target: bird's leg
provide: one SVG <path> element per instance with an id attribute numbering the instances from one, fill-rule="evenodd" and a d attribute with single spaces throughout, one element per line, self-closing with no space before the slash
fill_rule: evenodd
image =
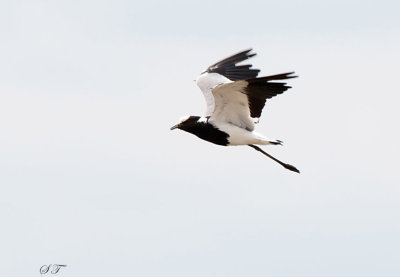
<path id="1" fill-rule="evenodd" d="M 295 172 L 300 173 L 300 171 L 296 168 L 293 166 L 289 164 L 284 163 L 272 156 L 267 153 L 257 146 L 255 145 L 250 144 L 247 146 L 249 146 L 262 153 L 268 157 L 275 161 L 287 169 Z"/>

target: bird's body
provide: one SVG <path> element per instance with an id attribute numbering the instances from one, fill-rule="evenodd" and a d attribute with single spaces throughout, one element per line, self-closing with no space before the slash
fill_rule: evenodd
<path id="1" fill-rule="evenodd" d="M 261 145 L 270 144 L 280 144 L 280 141 L 269 141 L 264 137 L 262 135 L 255 132 L 244 129 L 230 123 L 222 122 L 221 123 L 210 121 L 209 117 L 191 116 L 182 118 L 186 123 L 179 128 L 185 131 L 193 134 L 197 136 L 202 139 L 218 145 L 227 146 L 240 145 L 257 144 Z"/>
<path id="2" fill-rule="evenodd" d="M 188 116 L 181 118 L 180 122 L 171 128 L 171 130 L 177 128 L 193 134 L 204 140 L 208 141 L 212 143 L 225 146 L 238 145 L 248 145 L 257 150 L 262 152 L 285 167 L 293 171 L 299 172 L 295 167 L 281 162 L 263 151 L 254 145 L 281 144 L 281 140 L 273 141 L 254 131 L 255 125 L 258 121 L 266 100 L 284 92 L 290 87 L 284 83 L 272 81 L 294 78 L 293 72 L 257 78 L 259 70 L 251 68 L 251 65 L 238 65 L 236 64 L 255 55 L 250 53 L 251 49 L 231 56 L 211 66 L 196 79 L 197 84 L 203 93 L 207 104 L 206 116 Z"/>

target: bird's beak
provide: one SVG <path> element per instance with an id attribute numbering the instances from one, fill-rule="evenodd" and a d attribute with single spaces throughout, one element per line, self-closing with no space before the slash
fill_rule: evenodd
<path id="1" fill-rule="evenodd" d="M 177 124 L 173 126 L 169 129 L 171 130 L 175 130 L 174 129 L 178 128 L 179 124 Z"/>

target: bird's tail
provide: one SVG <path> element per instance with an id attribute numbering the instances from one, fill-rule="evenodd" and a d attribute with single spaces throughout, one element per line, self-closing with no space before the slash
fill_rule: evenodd
<path id="1" fill-rule="evenodd" d="M 280 140 L 276 140 L 274 141 L 265 141 L 267 142 L 263 144 L 278 145 L 283 145 L 283 142 Z"/>
<path id="2" fill-rule="evenodd" d="M 283 142 L 280 140 L 270 140 L 266 138 L 262 135 L 258 133 L 254 132 L 253 133 L 253 134 L 256 138 L 257 142 L 254 144 L 263 145 L 283 145 Z"/>

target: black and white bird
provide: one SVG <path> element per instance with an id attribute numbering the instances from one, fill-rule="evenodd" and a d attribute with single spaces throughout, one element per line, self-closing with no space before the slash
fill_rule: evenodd
<path id="1" fill-rule="evenodd" d="M 277 81 L 295 78 L 294 72 L 280 74 L 257 78 L 257 76 L 260 70 L 252 68 L 252 64 L 240 65 L 236 65 L 256 55 L 255 53 L 251 53 L 252 49 L 249 49 L 236 54 L 222 60 L 210 66 L 202 73 L 197 77 L 196 82 L 203 93 L 206 101 L 207 107 L 205 116 L 186 116 L 181 118 L 178 124 L 174 125 L 171 129 L 172 130 L 177 128 L 193 134 L 202 139 L 218 145 L 226 146 L 237 145 L 247 145 L 262 153 L 280 164 L 287 169 L 299 173 L 299 170 L 293 166 L 282 162 L 264 151 L 256 145 L 280 145 L 283 143 L 279 140 L 273 141 L 254 131 L 255 125 L 259 120 L 266 100 L 284 92 L 291 87 L 282 82 L 275 82 Z"/>

